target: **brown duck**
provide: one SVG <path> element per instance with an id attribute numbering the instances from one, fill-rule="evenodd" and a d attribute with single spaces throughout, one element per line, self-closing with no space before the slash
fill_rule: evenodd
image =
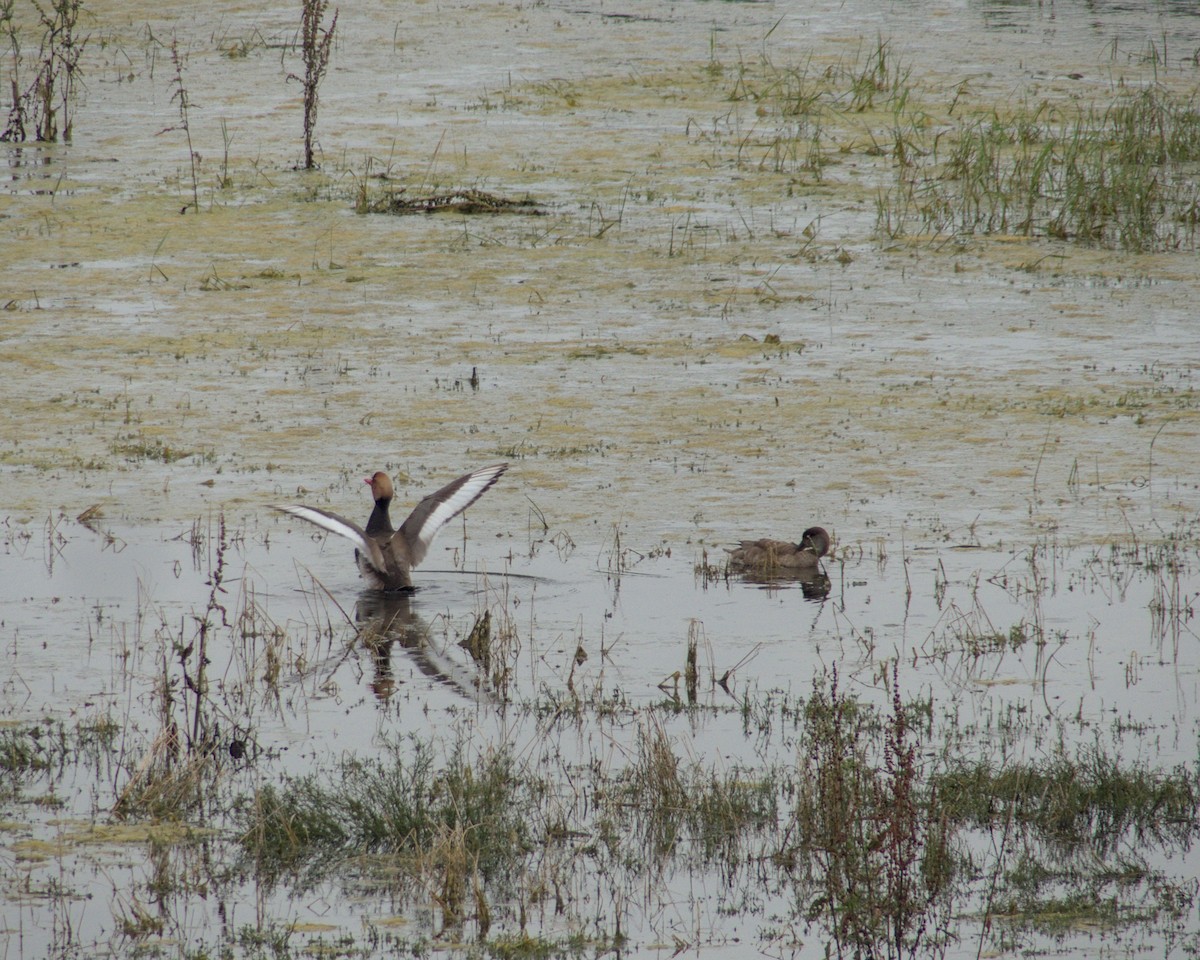
<path id="1" fill-rule="evenodd" d="M 411 570 L 421 562 L 436 535 L 445 524 L 470 506 L 499 479 L 508 467 L 508 463 L 498 463 L 463 475 L 421 500 L 397 530 L 391 523 L 389 510 L 394 494 L 392 479 L 380 470 L 364 481 L 370 485 L 375 506 L 364 529 L 353 522 L 323 509 L 301 505 L 280 506 L 273 508 L 302 519 L 354 542 L 356 562 L 363 577 L 374 589 L 386 591 L 412 591 Z"/>
<path id="2" fill-rule="evenodd" d="M 729 550 L 731 566 L 768 572 L 774 570 L 791 573 L 817 570 L 820 558 L 829 553 L 831 542 L 828 532 L 823 527 L 813 526 L 804 531 L 799 543 L 768 539 L 753 541 L 741 541 L 740 546 Z"/>

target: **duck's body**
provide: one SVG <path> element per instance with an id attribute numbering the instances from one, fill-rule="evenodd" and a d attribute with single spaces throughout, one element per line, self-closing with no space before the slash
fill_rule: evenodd
<path id="1" fill-rule="evenodd" d="M 775 570 L 791 573 L 817 570 L 820 559 L 829 552 L 832 539 L 823 527 L 811 527 L 805 530 L 799 543 L 770 539 L 762 539 L 754 541 L 741 541 L 740 546 L 729 550 L 731 566 L 763 572 Z"/>
<path id="2" fill-rule="evenodd" d="M 450 520 L 466 509 L 497 481 L 507 468 L 508 463 L 500 463 L 465 474 L 420 501 L 397 530 L 390 521 L 390 507 L 394 494 L 393 483 L 388 475 L 380 471 L 364 481 L 371 486 L 374 508 L 364 528 L 332 512 L 302 505 L 275 507 L 354 542 L 356 563 L 364 579 L 375 589 L 391 592 L 412 590 L 411 570 L 421 562 L 438 531 Z"/>

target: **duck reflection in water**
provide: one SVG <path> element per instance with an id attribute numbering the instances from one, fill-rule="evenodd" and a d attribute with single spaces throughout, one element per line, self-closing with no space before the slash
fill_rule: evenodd
<path id="1" fill-rule="evenodd" d="M 429 640 L 429 626 L 413 609 L 413 595 L 367 591 L 360 595 L 355 611 L 361 643 L 372 656 L 374 674 L 368 687 L 380 701 L 386 700 L 394 694 L 401 680 L 397 680 L 392 660 L 393 650 L 396 646 L 405 651 L 410 661 L 423 676 L 447 686 L 470 700 L 477 700 L 483 691 L 481 679 L 437 652 Z"/>
<path id="2" fill-rule="evenodd" d="M 768 589 L 779 589 L 797 583 L 802 591 L 805 601 L 823 601 L 831 592 L 831 580 L 824 571 L 818 570 L 765 572 L 761 570 L 742 569 L 737 571 L 738 577 L 745 582 L 760 585 Z"/>

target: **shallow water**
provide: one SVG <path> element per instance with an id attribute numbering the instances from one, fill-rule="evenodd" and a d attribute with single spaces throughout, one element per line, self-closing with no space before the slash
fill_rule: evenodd
<path id="1" fill-rule="evenodd" d="M 898 658 L 906 696 L 933 696 L 935 710 L 966 736 L 1032 761 L 1061 737 L 1100 744 L 1112 755 L 1167 768 L 1194 760 L 1200 659 L 1189 614 L 1157 615 L 1163 596 L 1196 597 L 1200 590 L 1195 558 L 1169 572 L 1120 549 L 918 550 L 884 558 L 853 553 L 828 564 L 830 594 L 807 600 L 798 584 L 704 581 L 687 556 L 625 557 L 620 571 L 609 546 L 594 555 L 535 542 L 533 556 L 510 554 L 483 537 L 456 569 L 450 544 L 420 577 L 421 590 L 383 612 L 403 619 L 385 644 L 370 645 L 358 633 L 380 602 L 359 590 L 344 544 L 313 538 L 297 523 L 272 532 L 271 542 L 234 538 L 224 554 L 224 603 L 232 621 L 251 602 L 258 621 L 287 631 L 277 655 L 284 665 L 278 686 L 264 685 L 266 640 L 216 633 L 207 653 L 214 700 L 242 722 L 218 727 L 222 751 L 234 740 L 247 740 L 248 758 L 227 765 L 228 786 L 245 791 L 284 772 L 302 776 L 341 756 L 371 756 L 412 728 L 441 745 L 507 743 L 523 756 L 573 769 L 634 750 L 644 711 L 687 698 L 680 677 L 690 631 L 699 635 L 700 715 L 682 711 L 661 721 L 680 757 L 716 767 L 789 761 L 796 745 L 780 730 L 747 737 L 741 703 L 802 700 L 812 680 L 835 668 L 856 697 L 883 705 L 882 664 Z M 103 536 L 64 519 L 48 540 L 43 529 L 6 545 L 1 571 L 20 601 L 7 605 L 4 623 L 9 680 L 2 686 L 10 718 L 124 716 L 121 740 L 131 751 L 158 728 L 164 650 L 193 636 L 213 579 L 215 530 L 167 532 L 153 527 L 106 527 Z M 72 776 L 52 778 L 54 804 L 10 836 L 21 883 L 40 891 L 65 869 L 66 907 L 45 896 L 14 898 L 6 909 L 8 933 L 20 954 L 39 952 L 69 918 L 75 942 L 103 952 L 119 940 L 112 926 L 144 882 L 146 829 L 116 829 L 106 811 L 128 779 L 121 771 L 84 764 Z M 425 923 L 404 901 L 366 906 L 327 885 L 315 901 L 251 884 L 202 904 L 177 891 L 165 908 L 168 942 L 206 944 L 221 930 L 250 922 L 249 903 L 261 922 L 315 924 L 309 935 L 354 932 L 362 921 Z M 728 906 L 734 892 L 719 883 L 698 892 L 694 877 L 680 875 L 626 917 L 636 954 L 676 928 L 733 957 L 754 925 Z M 504 691 L 480 682 L 481 672 L 459 644 L 483 609 L 510 616 L 518 645 Z M 518 706 L 569 694 L 610 699 L 615 715 L 556 729 Z M 1192 874 L 1182 853 L 1158 853 L 1151 860 L 1170 877 Z M 1036 625 L 1047 632 L 1048 644 L 1007 642 L 1011 629 L 1032 634 Z M 194 854 L 181 847 L 171 861 L 185 873 Z M 692 905 L 677 917 L 663 910 L 681 896 Z M 786 909 L 786 894 L 754 894 Z"/>
<path id="2" fill-rule="evenodd" d="M 10 174 L 0 205 L 2 587 L 3 719 L 15 724 L 116 715 L 132 752 L 158 730 L 156 678 L 207 609 L 222 521 L 228 528 L 220 603 L 279 627 L 282 641 L 212 651 L 223 692 L 252 708 L 251 760 L 229 772 L 244 788 L 445 720 L 446 734 L 537 749 L 547 731 L 503 706 L 577 688 L 618 700 L 623 721 L 583 727 L 564 750 L 573 764 L 629 748 L 640 710 L 678 698 L 689 630 L 699 636 L 704 717 L 672 720 L 668 732 L 681 756 L 715 761 L 747 750 L 737 705 L 767 695 L 803 698 L 833 665 L 861 698 L 886 705 L 882 664 L 899 661 L 905 694 L 930 697 L 965 728 L 987 732 L 1015 715 L 1039 718 L 1015 753 L 1039 757 L 1054 740 L 1089 741 L 1163 768 L 1196 761 L 1198 440 L 1195 251 L 1136 255 L 1029 238 L 922 238 L 882 245 L 873 235 L 875 199 L 892 177 L 888 160 L 865 149 L 873 119 L 831 133 L 821 177 L 772 151 L 796 123 L 732 96 L 740 69 L 763 59 L 817 71 L 860 61 L 885 37 L 930 105 L 958 96 L 965 109 L 1106 98 L 1124 82 L 1195 91 L 1200 17 L 1175 4 L 827 3 L 797 11 L 777 3 L 418 5 L 369 13 L 344 10 L 318 123 L 323 171 L 298 173 L 300 124 L 292 7 L 120 4 L 91 12 L 85 93 L 70 146 L 2 146 Z M 8 856 L 22 876 L 3 904 L 10 953 L 39 956 L 47 943 L 114 944 L 114 919 L 152 870 L 140 845 L 30 848 L 105 819 L 123 785 L 120 770 L 84 770 L 46 789 L 62 800 L 6 831 Z M 365 517 L 362 476 L 387 468 L 410 503 L 471 465 L 511 460 L 505 479 L 440 539 L 395 642 L 371 652 L 354 639 L 360 586 L 346 550 L 268 508 L 294 499 Z M 814 521 L 835 531 L 829 599 L 809 603 L 798 587 L 704 579 L 695 568 L 744 536 L 793 536 Z M 668 889 L 635 923 L 631 952 L 659 952 L 695 906 L 710 952 L 756 939 L 754 911 L 731 910 L 715 879 L 710 891 Z M 544 217 L 364 216 L 353 213 L 358 188 L 389 184 L 421 196 L 467 187 L 538 201 Z M 485 609 L 501 613 L 518 640 L 509 690 L 487 690 L 459 641 Z M 260 893 L 229 909 L 356 930 L 365 908 L 333 887 L 313 901 Z M 169 908 L 177 941 L 205 945 L 247 919 L 181 895 Z M 167 43 L 183 51 L 201 211 L 181 213 L 193 190 Z M 42 893 L 55 877 L 70 878 L 67 907 Z M 1166 857 L 1168 874 L 1195 884 L 1195 866 Z M 780 738 L 760 748 L 764 764 L 794 749 Z M 277 699 L 262 694 L 267 667 L 280 669 Z M 1079 933 L 1054 949 L 1091 955 Z M 95 504 L 101 515 L 87 527 L 72 518 Z M 998 642 L 1040 632 L 1048 644 Z"/>
<path id="3" fill-rule="evenodd" d="M 835 665 L 870 697 L 879 664 L 900 659 L 910 691 L 941 690 L 945 699 L 992 711 L 1016 700 L 1024 709 L 1103 723 L 1114 712 L 1133 727 L 1189 732 L 1195 721 L 1197 653 L 1189 610 L 1177 607 L 1199 593 L 1193 555 L 1169 568 L 1136 551 L 1045 546 L 1010 552 L 979 549 L 921 550 L 888 557 L 849 554 L 827 562 L 829 594 L 807 597 L 798 582 L 702 576 L 689 556 L 625 557 L 618 565 L 609 545 L 594 557 L 539 541 L 529 556 L 474 548 L 458 570 L 434 554 L 412 597 L 385 598 L 361 589 L 348 547 L 334 538 L 311 537 L 300 521 L 290 521 L 270 546 L 246 538 L 227 548 L 219 600 L 230 619 L 251 604 L 265 620 L 287 627 L 289 656 L 304 663 L 294 682 L 337 687 L 337 704 L 305 703 L 301 723 L 335 732 L 346 716 L 341 696 L 350 695 L 367 721 L 395 706 L 365 696 L 374 677 L 355 632 L 374 616 L 400 616 L 429 649 L 425 657 L 396 645 L 391 658 L 397 693 L 441 697 L 438 706 L 496 702 L 457 640 L 489 605 L 506 612 L 521 639 L 514 699 L 531 701 L 542 687 L 561 688 L 580 646 L 589 657 L 575 672 L 575 683 L 617 686 L 630 704 L 654 703 L 681 687 L 661 684 L 682 668 L 690 626 L 702 628 L 702 672 L 715 679 L 732 670 L 724 695 L 736 696 L 740 687 L 809 693 L 809 679 Z M 12 674 L 7 690 L 53 683 L 53 696 L 77 709 L 82 698 L 100 712 L 109 697 L 129 698 L 131 677 L 152 680 L 158 668 L 154 632 L 171 632 L 203 613 L 215 566 L 212 541 L 189 545 L 182 532 L 166 540 L 153 528 L 105 528 L 102 536 L 64 520 L 49 543 L 40 533 L 6 544 L 3 573 L 14 598 L 4 617 Z M 342 748 L 369 747 L 373 722 L 354 722 L 337 736 Z M 1194 744 L 1187 739 L 1157 754 L 1164 766 L 1192 759 Z M 1045 631 L 1049 646 L 1009 641 L 1011 631 Z M 240 655 L 228 648 L 210 654 L 216 663 L 234 662 Z M 287 738 L 291 717 L 263 733 Z M 437 542 L 450 560 L 456 547 Z"/>

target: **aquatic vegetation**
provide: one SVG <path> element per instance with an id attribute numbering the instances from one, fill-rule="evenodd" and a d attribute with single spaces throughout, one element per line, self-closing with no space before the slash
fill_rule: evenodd
<path id="1" fill-rule="evenodd" d="M 426 898 L 438 908 L 442 929 L 470 921 L 481 938 L 516 921 L 551 893 L 546 881 L 553 876 L 555 911 L 584 924 L 583 902 L 575 899 L 598 881 L 619 901 L 652 878 L 715 869 L 732 890 L 769 864 L 776 882 L 792 891 L 795 923 L 818 926 L 830 940 L 836 956 L 940 956 L 962 931 L 952 918 L 981 896 L 977 881 L 987 879 L 985 910 L 998 916 L 1019 898 L 1022 912 L 1041 923 L 1057 906 L 1048 870 L 1099 880 L 1119 867 L 1104 866 L 1127 831 L 1134 830 L 1140 841 L 1184 843 L 1200 828 L 1188 772 L 1152 772 L 1143 765 L 1125 766 L 1098 753 L 1033 769 L 1008 761 L 986 771 L 947 746 L 932 764 L 927 746 L 937 734 L 930 703 L 904 702 L 892 667 L 893 702 L 885 713 L 841 692 L 835 674 L 826 687 L 815 683 L 812 698 L 784 711 L 798 725 L 802 750 L 795 765 L 724 768 L 683 759 L 663 724 L 670 713 L 650 712 L 639 723 L 629 763 L 610 766 L 591 764 L 581 781 L 565 783 L 560 759 L 543 756 L 533 765 L 502 750 L 469 755 L 460 739 L 442 760 L 427 739 L 411 735 L 390 745 L 378 759 L 348 758 L 330 773 L 267 784 L 238 803 L 238 829 L 245 854 L 268 877 L 308 889 L 338 875 L 357 888 L 385 887 L 406 898 Z M 1008 824 L 1022 831 L 1023 842 L 978 846 L 971 832 Z M 1041 866 L 1043 879 L 1033 886 L 1025 878 L 1034 857 L 1047 864 L 1066 846 L 1075 852 L 1055 867 Z M 623 926 L 618 914 L 607 936 L 618 937 Z M 754 711 L 769 714 L 776 709 L 763 702 Z M 528 704 L 520 708 L 544 714 L 544 706 Z M 585 869 L 594 879 L 579 886 Z"/>
<path id="2" fill-rule="evenodd" d="M 78 93 L 82 80 L 81 59 L 90 37 L 78 34 L 79 20 L 84 0 L 54 0 L 46 7 L 34 2 L 41 34 L 35 76 L 26 84 L 22 83 L 21 72 L 23 64 L 21 30 L 15 15 L 15 0 L 5 0 L 0 6 L 0 34 L 7 39 L 9 47 L 7 82 L 11 95 L 7 123 L 0 135 L 0 141 L 20 143 L 30 138 L 42 142 L 67 141 L 71 141 Z"/>
<path id="3" fill-rule="evenodd" d="M 301 49 L 305 67 L 304 78 L 289 74 L 289 79 L 299 81 L 303 86 L 304 121 L 304 169 L 311 170 L 315 165 L 313 141 L 319 102 L 319 86 L 328 66 L 337 24 L 338 12 L 336 8 L 328 27 L 322 24 L 329 0 L 303 0 Z"/>
<path id="4" fill-rule="evenodd" d="M 779 173 L 810 173 L 819 182 L 827 168 L 857 154 L 889 158 L 893 181 L 880 186 L 876 200 L 876 231 L 891 240 L 908 234 L 969 236 L 1016 235 L 1067 240 L 1135 251 L 1194 249 L 1200 222 L 1200 195 L 1191 171 L 1200 155 L 1200 115 L 1194 93 L 1177 92 L 1159 83 L 1118 85 L 1108 100 L 1019 99 L 990 107 L 960 102 L 971 83 L 965 79 L 948 103 L 915 80 L 891 41 L 880 37 L 864 56 L 818 69 L 810 56 L 798 65 L 776 62 L 764 51 L 756 61 L 739 60 L 727 95 L 733 103 L 752 103 L 761 122 L 731 143 L 736 164 Z M 724 70 L 715 73 L 716 81 L 728 83 Z"/>
<path id="5" fill-rule="evenodd" d="M 100 715 L 69 725 L 60 720 L 48 720 L 39 725 L 10 727 L 0 727 L 0 769 L 6 772 L 4 783 L 16 793 L 23 779 L 59 775 L 68 767 L 83 766 L 95 767 L 115 749 L 120 727 L 112 717 Z"/>
<path id="6" fill-rule="evenodd" d="M 1013 825 L 1069 852 L 1082 844 L 1090 857 L 1106 857 L 1127 841 L 1186 849 L 1196 836 L 1198 791 L 1195 772 L 1181 767 L 1171 770 L 1151 770 L 1145 763 L 1123 764 L 1094 745 L 1073 758 L 1061 752 L 1034 763 L 1006 762 L 997 767 L 985 760 L 958 761 L 935 777 L 940 799 L 949 815 L 961 823 L 989 828 L 1000 815 L 1010 819 Z"/>
<path id="7" fill-rule="evenodd" d="M 713 5 L 711 30 L 685 11 L 473 6 L 465 19 L 416 4 L 395 24 L 344 16 L 336 31 L 354 61 L 332 75 L 339 111 L 321 119 L 325 174 L 295 171 L 295 112 L 276 103 L 281 55 L 299 62 L 298 31 L 264 36 L 252 10 L 176 23 L 192 111 L 190 211 L 206 178 L 222 192 L 207 216 L 180 218 L 181 137 L 119 124 L 172 82 L 158 23 L 109 26 L 87 112 L 104 117 L 77 152 L 10 150 L 3 364 L 10 373 L 0 556 L 8 592 L 0 622 L 0 751 L 7 913 L 40 953 L 502 957 L 749 953 L 788 957 L 1062 952 L 1082 957 L 1102 935 L 1154 954 L 1196 952 L 1194 741 L 1188 685 L 1196 670 L 1195 368 L 1189 357 L 1195 257 L 1126 255 L 1126 237 L 1169 251 L 1170 212 L 1145 240 L 1087 185 L 1124 167 L 1186 169 L 1192 65 L 1151 45 L 1124 82 L 1041 75 L 982 45 L 972 74 L 933 40 L 874 34 L 908 8 L 850 3 L 820 36 L 754 5 Z M 465 534 L 433 563 L 428 587 L 401 605 L 358 594 L 346 545 L 303 536 L 284 550 L 263 505 L 286 496 L 336 506 L 379 450 L 414 479 L 469 450 L 521 461 L 496 542 Z M 799 585 L 734 577 L 713 562 L 755 516 L 780 523 L 818 503 L 841 527 L 818 604 Z M 1040 5 L 1008 4 L 1003 15 L 1042 17 Z M 1074 21 L 1060 4 L 1052 26 L 1060 38 Z M 353 217 L 358 208 L 434 216 Z M 362 83 L 396 77 L 374 98 Z"/>
<path id="8" fill-rule="evenodd" d="M 138 775 L 121 783 L 117 811 L 130 828 L 168 818 L 218 835 L 204 844 L 207 882 L 228 889 L 243 877 L 293 896 L 335 883 L 348 894 L 384 895 L 402 916 L 431 916 L 401 938 L 378 927 L 380 941 L 408 947 L 466 936 L 496 957 L 621 942 L 633 913 L 654 908 L 678 877 L 718 884 L 719 901 L 751 918 L 769 909 L 790 928 L 818 928 L 836 956 L 940 956 L 954 939 L 972 935 L 958 918 L 976 911 L 996 920 L 993 936 L 1015 939 L 1091 909 L 1099 922 L 1119 924 L 1127 894 L 1151 883 L 1164 894 L 1143 918 L 1152 923 L 1183 908 L 1187 892 L 1128 858 L 1128 846 L 1185 848 L 1200 827 L 1191 770 L 1157 770 L 1095 749 L 1036 762 L 978 759 L 980 742 L 1029 737 L 1043 722 L 1015 712 L 996 727 L 965 728 L 927 697 L 900 694 L 901 666 L 885 664 L 891 702 L 880 706 L 844 692 L 835 670 L 804 698 L 749 690 L 724 708 L 696 695 L 635 708 L 613 703 L 598 685 L 565 700 L 547 690 L 530 698 L 513 685 L 505 708 L 518 728 L 525 717 L 541 731 L 522 749 L 476 740 L 477 731 L 409 733 L 370 755 L 350 753 L 301 777 L 277 772 L 266 753 L 257 753 L 256 787 L 249 793 L 233 777 L 237 761 L 210 721 L 240 715 L 248 752 L 256 750 L 255 700 L 277 697 L 277 672 L 263 672 L 259 694 L 235 684 L 214 698 L 214 681 L 176 637 L 162 633 L 177 661 L 165 663 L 158 686 L 162 731 L 127 758 L 115 724 L 46 736 L 8 730 L 1 739 L 9 766 L 34 777 L 59 777 L 86 757 L 112 755 L 119 771 L 136 760 Z M 259 620 L 230 616 L 221 593 L 233 537 L 219 526 L 197 529 L 194 541 L 212 561 L 207 596 L 189 642 L 212 644 L 230 632 L 257 643 L 266 635 Z M 719 721 L 737 718 L 746 748 L 738 761 L 689 757 L 678 738 L 679 724 Z M 185 895 L 197 839 L 167 839 L 158 884 Z M 565 735 L 598 729 L 613 737 L 629 726 L 629 749 L 579 760 L 560 749 Z M 122 908 L 121 930 L 132 940 L 160 934 L 159 921 L 132 898 Z M 1063 883 L 1086 883 L 1112 901 L 1069 901 Z M 241 950 L 274 935 L 269 926 L 243 928 Z M 762 924 L 762 945 L 786 942 L 786 931 Z M 688 635 L 688 652 L 701 643 L 697 627 Z M 597 895 L 612 911 L 595 911 Z"/>
<path id="9" fill-rule="evenodd" d="M 1200 116 L 1195 99 L 1153 86 L 1138 90 L 1121 90 L 1109 104 L 1051 106 L 1043 101 L 968 122 L 952 134 L 943 133 L 925 161 L 911 175 L 911 199 L 926 231 L 1040 236 L 1093 243 L 1132 250 L 1193 248 L 1200 223 L 1200 194 L 1189 171 L 1200 156 Z"/>
<path id="10" fill-rule="evenodd" d="M 501 750 L 471 761 L 461 746 L 437 769 L 430 745 L 415 741 L 410 756 L 396 744 L 379 759 L 349 758 L 342 763 L 332 785 L 315 776 L 288 781 L 277 787 L 269 783 L 240 804 L 239 825 L 242 845 L 258 871 L 271 878 L 286 870 L 308 877 L 306 885 L 353 860 L 369 873 L 364 855 L 388 874 L 400 869 L 435 899 L 446 925 L 456 925 L 469 918 L 487 931 L 485 889 L 492 896 L 492 884 L 507 885 L 529 849 L 533 802 L 543 788 L 534 777 L 517 775 L 512 757 Z"/>
<path id="11" fill-rule="evenodd" d="M 836 957 L 895 957 L 942 956 L 952 936 L 950 925 L 956 893 L 952 822 L 928 773 L 918 766 L 919 736 L 899 695 L 898 668 L 892 667 L 893 700 L 891 713 L 882 719 L 882 750 L 868 723 L 871 715 L 839 690 L 836 671 L 831 674 L 828 692 L 816 686 L 807 707 L 808 728 L 793 820 L 788 829 L 788 860 L 799 878 L 797 894 L 802 917 L 824 930 Z"/>

